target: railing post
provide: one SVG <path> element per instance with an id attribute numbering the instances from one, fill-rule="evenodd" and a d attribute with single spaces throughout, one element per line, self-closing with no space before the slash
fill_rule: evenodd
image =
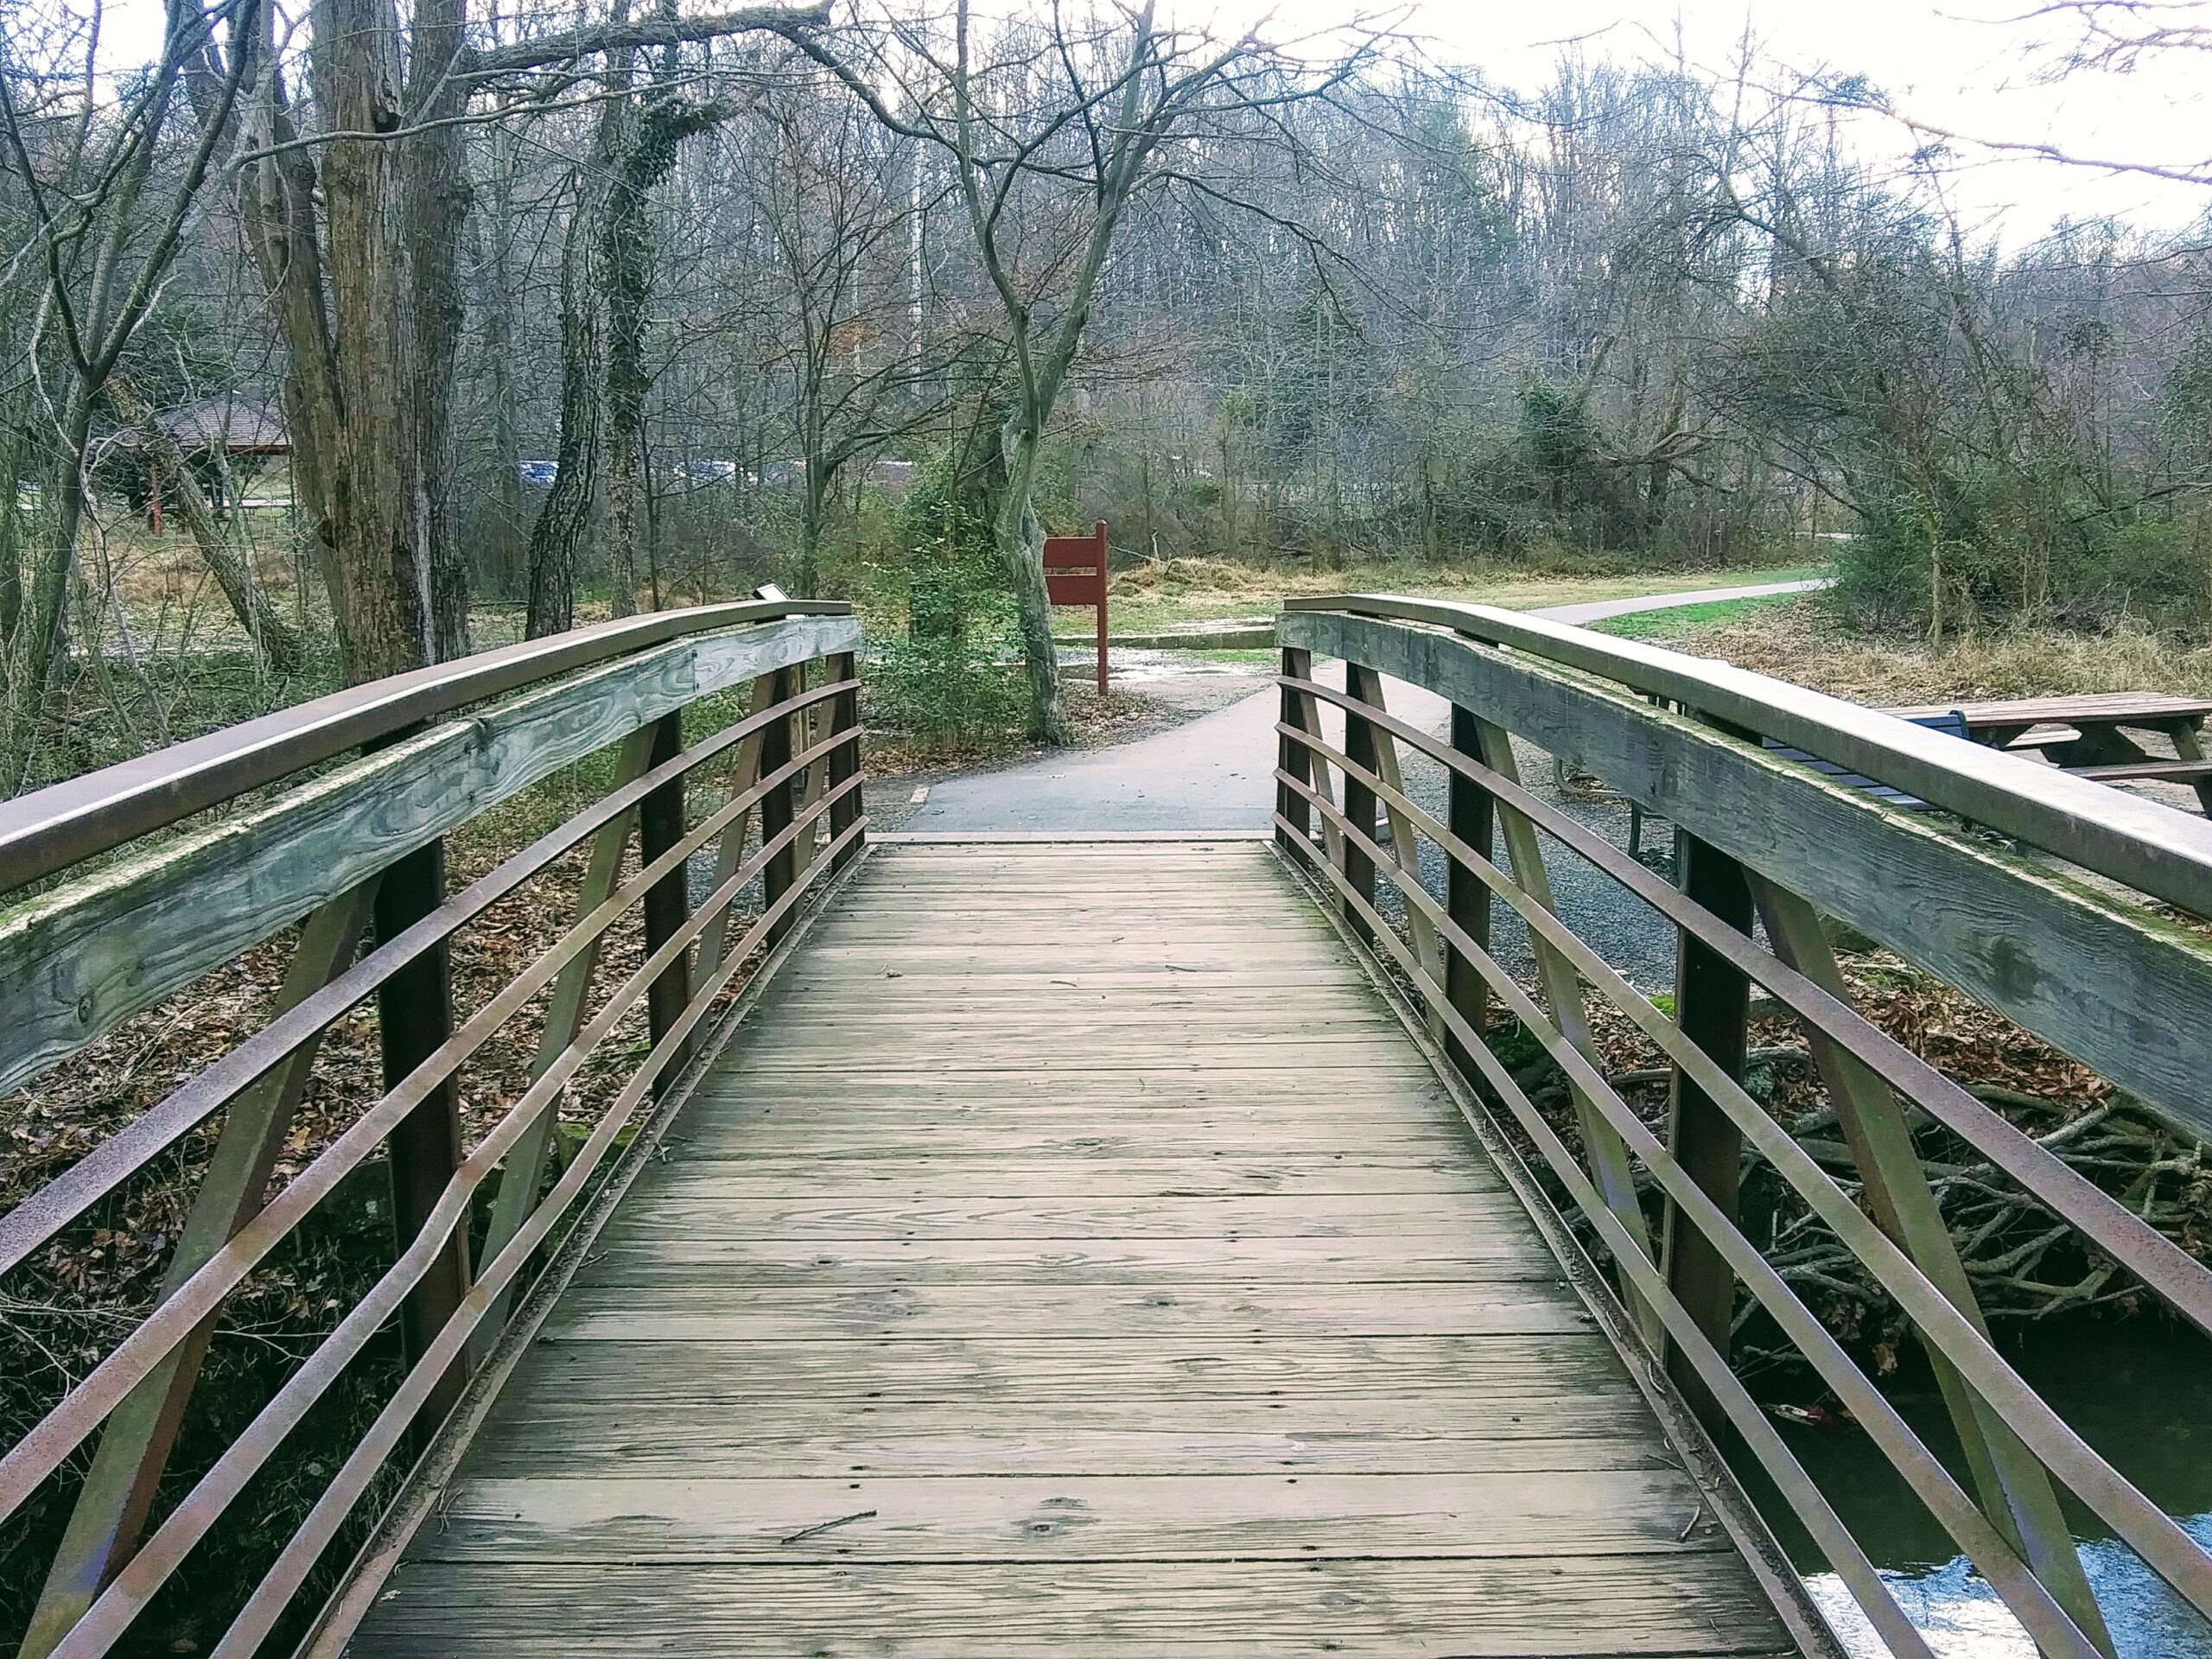
<path id="1" fill-rule="evenodd" d="M 1449 772 L 1447 825 L 1454 836 L 1486 859 L 1494 857 L 1494 813 L 1491 792 L 1455 770 Z M 1446 860 L 1446 913 L 1479 948 L 1490 950 L 1492 907 L 1490 889 L 1455 856 Z M 1488 986 L 1471 962 L 1447 939 L 1446 943 L 1446 992 L 1451 1006 L 1478 1034 L 1486 1030 Z M 1452 747 L 1478 763 L 1483 753 L 1479 722 L 1469 710 L 1455 705 L 1452 709 L 1450 739 Z M 1471 1077 L 1472 1062 L 1456 1035 L 1447 1031 L 1445 1046 L 1451 1058 Z"/>
<path id="2" fill-rule="evenodd" d="M 848 652 L 830 658 L 830 680 L 847 687 L 830 703 L 830 733 L 850 733 L 849 741 L 833 750 L 828 759 L 827 780 L 832 790 L 861 772 L 862 760 L 859 702 L 860 685 L 855 655 Z M 833 802 L 830 812 L 830 836 L 832 842 L 863 815 L 862 785 L 855 783 L 850 791 Z M 864 830 L 832 857 L 831 872 L 842 869 L 860 851 L 865 841 Z"/>
<path id="3" fill-rule="evenodd" d="M 1276 813 L 1292 827 L 1277 826 L 1277 841 L 1288 849 L 1294 837 L 1310 840 L 1312 825 L 1311 809 L 1306 798 L 1286 783 L 1277 781 Z M 1313 777 L 1310 754 L 1304 745 L 1287 734 L 1278 734 L 1278 763 L 1280 769 L 1302 782 L 1311 785 Z M 1305 729 L 1309 697 L 1285 684 L 1280 691 L 1280 718 L 1282 724 Z M 1312 679 L 1311 652 L 1285 645 L 1280 652 L 1281 673 L 1287 678 Z"/>
<path id="4" fill-rule="evenodd" d="M 450 1076 L 431 1090 L 394 1128 L 389 1142 L 396 1243 L 404 1251 L 422 1230 L 463 1157 L 455 1080 Z M 378 990 L 379 1046 L 385 1088 L 392 1090 L 453 1034 L 449 954 L 442 940 L 397 970 Z M 467 1230 L 456 1226 L 401 1307 L 402 1350 L 410 1365 L 423 1353 L 466 1294 L 469 1279 Z M 442 837 L 400 858 L 385 871 L 374 903 L 375 937 L 381 945 L 438 907 L 446 881 Z M 459 1358 L 432 1392 L 423 1415 L 425 1426 L 440 1422 L 458 1398 L 467 1372 L 466 1358 Z"/>
<path id="5" fill-rule="evenodd" d="M 1371 842 L 1376 839 L 1379 826 L 1376 796 L 1348 772 L 1344 778 L 1344 811 L 1347 821 Z M 1352 835 L 1343 836 L 1340 854 L 1342 871 L 1356 893 L 1371 909 L 1376 894 L 1375 865 Z M 1370 721 L 1348 709 L 1344 712 L 1345 734 L 1344 753 L 1351 762 L 1373 774 L 1379 772 L 1379 756 L 1376 729 Z M 1357 906 L 1348 899 L 1344 907 L 1344 920 L 1359 938 L 1371 938 L 1371 931 Z M 1347 695 L 1355 696 L 1359 676 L 1356 665 L 1346 663 Z"/>
<path id="6" fill-rule="evenodd" d="M 1675 1018 L 1681 1032 L 1734 1080 L 1744 1076 L 1748 1041 L 1749 982 L 1743 973 L 1686 931 L 1678 941 Z M 1669 1120 L 1669 1147 L 1688 1175 L 1733 1224 L 1737 1217 L 1742 1142 L 1741 1132 L 1725 1111 L 1677 1065 L 1673 1071 Z M 1669 1203 L 1664 1217 L 1662 1257 L 1669 1287 L 1724 1358 L 1729 1351 L 1735 1291 L 1734 1274 L 1710 1242 Z M 1678 882 L 1685 895 L 1748 937 L 1752 930 L 1752 900 L 1744 869 L 1733 858 L 1680 829 L 1675 835 Z M 1716 1402 L 1688 1364 L 1670 1347 L 1669 1372 L 1698 1416 L 1717 1432 L 1724 1420 Z"/>
<path id="7" fill-rule="evenodd" d="M 786 780 L 766 791 L 760 804 L 760 841 L 764 846 L 791 824 L 793 819 L 792 780 Z M 793 756 L 792 717 L 787 715 L 770 721 L 764 729 L 760 763 L 761 776 L 766 777 L 790 763 Z M 796 839 L 770 857 L 762 873 L 764 909 L 772 906 L 792 887 L 798 869 Z M 802 671 L 787 669 L 776 671 L 771 690 L 771 706 L 781 703 L 797 695 L 803 683 Z M 769 931 L 766 941 L 772 948 L 788 932 L 794 918 L 787 912 Z"/>
<path id="8" fill-rule="evenodd" d="M 685 783 L 681 774 L 656 787 L 639 803 L 640 861 L 647 865 L 678 843 L 685 834 Z M 642 905 L 646 954 L 656 952 L 682 929 L 689 915 L 688 861 L 680 862 L 646 890 Z M 651 1039 L 657 1045 L 681 1018 L 690 1000 L 690 957 L 688 950 L 678 952 L 648 987 L 648 1025 Z M 655 722 L 648 771 L 675 759 L 683 752 L 682 709 L 671 711 Z M 653 1084 L 657 1095 L 671 1084 L 681 1070 L 685 1054 L 671 1055 Z"/>

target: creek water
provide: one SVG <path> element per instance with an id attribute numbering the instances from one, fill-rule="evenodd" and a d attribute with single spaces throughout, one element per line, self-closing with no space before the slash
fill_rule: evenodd
<path id="1" fill-rule="evenodd" d="M 2146 1318 L 2124 1321 L 2082 1321 L 2037 1333 L 2006 1357 L 2071 1427 L 2200 1542 L 2212 1548 L 2212 1343 L 2189 1328 Z M 1861 1431 L 1855 1428 L 1783 1426 L 1783 1433 L 1941 1659 L 2037 1659 L 2034 1644 Z M 2179 1599 L 2100 1520 L 2069 1499 L 2068 1511 L 2088 1572 L 2122 1659 L 2212 1659 L 2212 1626 Z M 1853 1659 L 1885 1659 L 1889 1652 L 1773 1492 L 1754 1485 L 1754 1496 Z M 1887 1390 L 1914 1430 L 1964 1483 L 1963 1464 L 1940 1395 L 1923 1368 Z"/>

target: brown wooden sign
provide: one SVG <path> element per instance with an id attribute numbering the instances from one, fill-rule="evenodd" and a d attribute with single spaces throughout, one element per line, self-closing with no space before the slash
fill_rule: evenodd
<path id="1" fill-rule="evenodd" d="M 1096 612 L 1096 683 L 1102 696 L 1107 692 L 1109 675 L 1107 604 L 1108 557 L 1107 525 L 1100 520 L 1088 536 L 1047 537 L 1043 558 L 1051 603 L 1055 607 L 1093 607 Z"/>

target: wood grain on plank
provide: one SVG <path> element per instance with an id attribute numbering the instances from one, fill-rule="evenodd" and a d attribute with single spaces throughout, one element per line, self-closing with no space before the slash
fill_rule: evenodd
<path id="1" fill-rule="evenodd" d="M 479 1659 L 489 1651 L 532 1658 L 666 1651 L 702 1659 L 800 1653 L 824 1659 L 1035 1659 L 1041 1651 L 1064 1651 L 1101 1659 L 1159 1659 L 1164 1653 L 1279 1659 L 1288 1654 L 1511 1656 L 1770 1655 L 1787 1646 L 1780 1628 L 1739 1565 L 1722 1554 L 1658 1558 L 1664 1571 L 1623 1570 L 1655 1558 L 1601 1556 L 1466 1560 L 1333 1559 L 1304 1563 L 1246 1562 L 1048 1564 L 1021 1572 L 1001 1564 L 766 1565 L 601 1565 L 563 1573 L 537 1564 L 413 1562 L 400 1573 L 356 1647 L 385 1659 Z"/>
<path id="2" fill-rule="evenodd" d="M 1541 1482 L 1511 1474 L 1321 1475 L 1305 1473 L 1200 1477 L 692 1478 L 514 1478 L 474 1482 L 446 1510 L 422 1560 L 526 1561 L 556 1553 L 571 1560 L 629 1562 L 760 1560 L 995 1560 L 1014 1554 L 1047 1560 L 1297 1560 L 1341 1549 L 1349 1530 L 1370 1555 L 1478 1558 L 1554 1555 L 1566 1550 L 1669 1554 L 1726 1547 L 1695 1485 L 1678 1469 L 1550 1471 Z"/>

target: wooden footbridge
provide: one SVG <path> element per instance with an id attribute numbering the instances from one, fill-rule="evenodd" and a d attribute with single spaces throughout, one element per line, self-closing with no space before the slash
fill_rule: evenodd
<path id="1" fill-rule="evenodd" d="M 1781 1506 L 1858 1608 L 1856 1630 L 1910 1659 L 1929 1645 L 1728 1363 L 1745 1318 L 1789 1340 L 2048 1656 L 2115 1652 L 2057 1496 L 2066 1491 L 2200 1613 L 2212 1609 L 2212 1560 L 2040 1399 L 1993 1344 L 1926 1175 L 1925 1144 L 2034 1193 L 2088 1263 L 2212 1331 L 2212 1273 L 1852 1010 L 1821 917 L 1835 915 L 2080 1057 L 2189 1135 L 2212 1129 L 2199 1086 L 2211 996 L 2212 836 L 2201 819 L 1753 675 L 1478 607 L 1345 597 L 1286 611 L 1275 830 L 1258 836 L 865 838 L 855 625 L 836 606 L 752 604 L 645 617 L 379 683 L 0 808 L 0 877 L 23 894 L 0 922 L 0 1082 L 23 1090 L 272 936 L 291 939 L 290 976 L 261 1024 L 0 1218 L 0 1268 L 16 1287 L 181 1167 L 195 1192 L 156 1299 L 15 1435 L 0 1471 L 23 1655 L 166 1650 L 181 1618 L 216 1655 L 1834 1655 L 1840 1643 L 1767 1528 Z M 1936 1458 L 1755 1243 L 1739 1174 L 1755 1157 L 1785 1179 L 1911 1319 L 1951 1408 L 1957 1456 Z M 389 1185 L 395 1246 L 262 1401 L 208 1402 L 193 1387 L 228 1302 L 367 1177 Z M 1629 983 L 1554 912 L 1548 868 L 1589 861 L 1681 935 L 1671 1003 Z M 1678 830 L 1672 885 L 1521 783 L 1511 734 L 1591 772 Z M 1827 1091 L 1828 1150 L 1809 1151 L 1743 1086 L 1753 989 L 1800 1027 Z M 469 883 L 447 890 L 443 838 L 556 773 L 592 804 Z M 340 1022 L 373 1006 L 384 1083 L 323 1146 L 289 1141 Z M 453 991 L 454 949 L 523 908 L 569 919 L 474 1007 Z M 1673 1068 L 1663 1121 L 1634 1109 L 1592 1034 L 1597 1020 L 1633 1022 Z M 1516 1030 L 1567 1077 L 1572 1109 L 1548 1116 L 1492 1046 Z M 1389 711 L 1385 676 L 1451 702 L 1442 737 Z M 1911 812 L 1792 757 L 1809 753 L 1930 804 Z M 1516 979 L 1491 946 L 1510 919 L 1534 968 Z"/>

